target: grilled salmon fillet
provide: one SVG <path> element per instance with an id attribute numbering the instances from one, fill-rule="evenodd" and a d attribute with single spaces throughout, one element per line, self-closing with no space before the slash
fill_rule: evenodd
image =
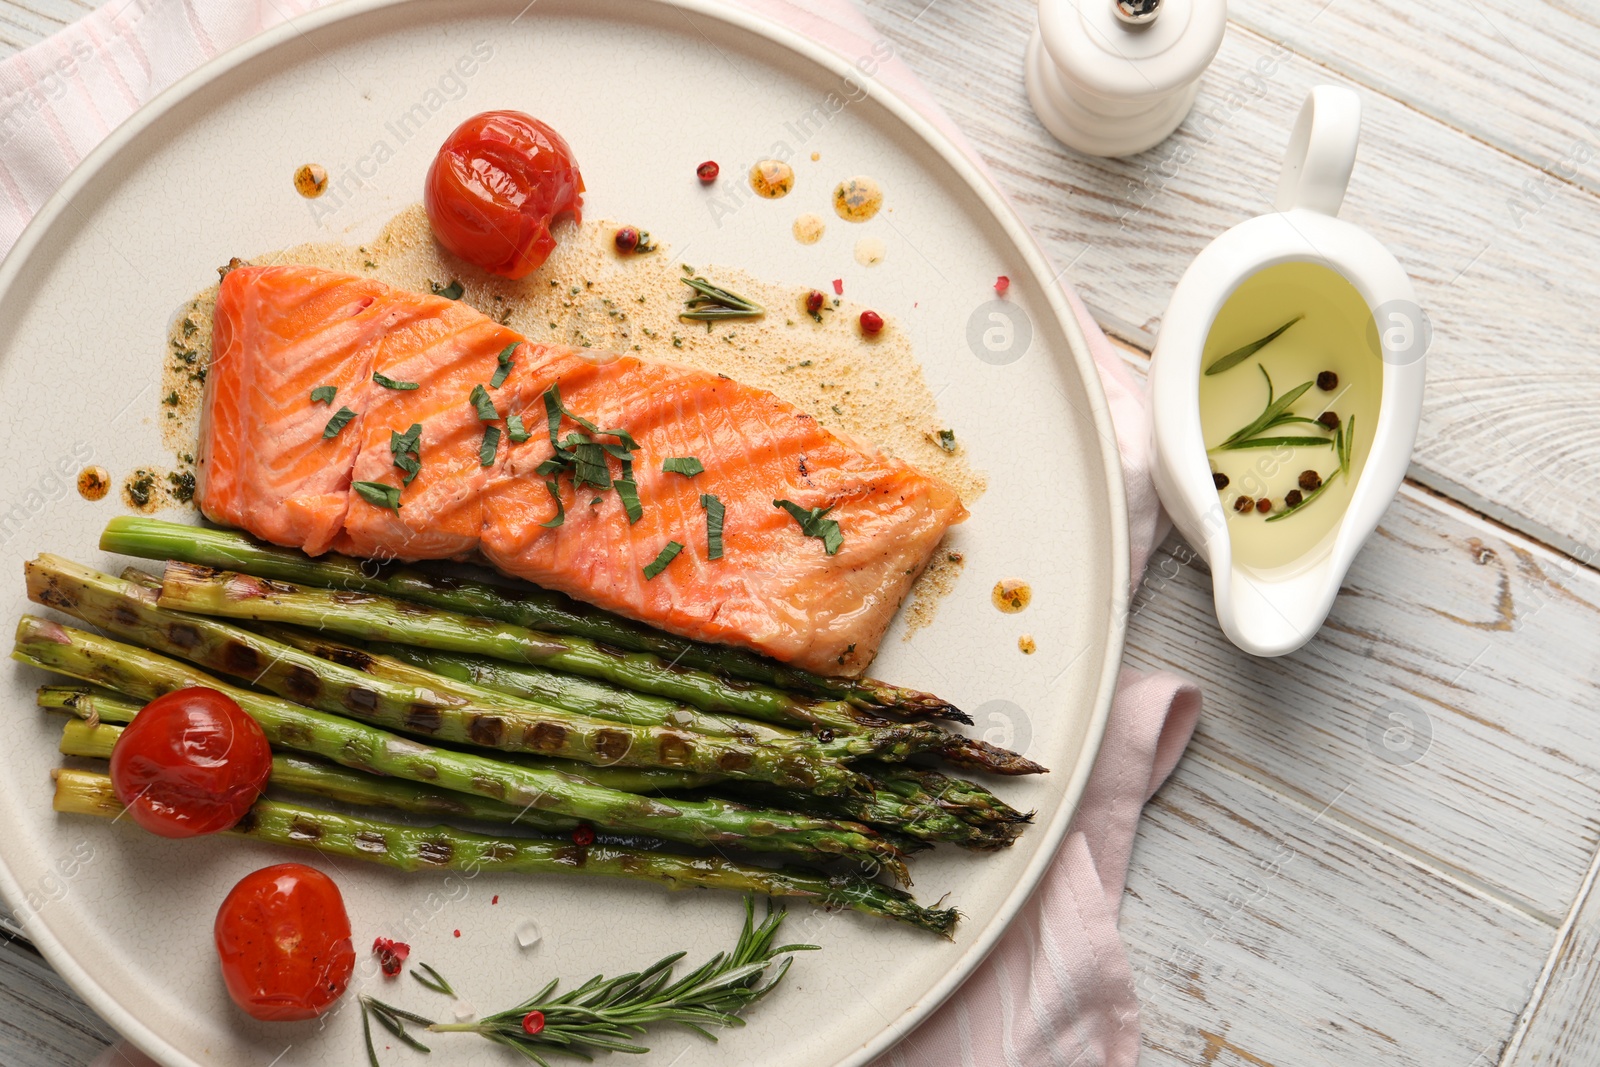
<path id="1" fill-rule="evenodd" d="M 968 514 L 951 486 L 865 444 L 845 439 L 771 394 L 697 368 L 587 350 L 535 344 L 456 300 L 398 290 L 366 278 L 301 266 L 235 268 L 220 287 L 202 418 L 196 497 L 206 517 L 285 546 L 389 559 L 483 559 L 501 571 L 683 636 L 744 647 L 818 672 L 856 675 L 869 663 L 894 613 L 948 528 Z M 610 445 L 602 489 L 574 472 L 572 440 Z M 825 511 L 840 533 L 835 553 L 777 500 Z M 418 425 L 417 471 L 408 484 L 391 445 Z M 708 498 L 725 508 L 721 558 L 711 559 Z M 616 481 L 623 476 L 627 456 L 639 500 L 634 518 Z M 692 476 L 663 470 L 665 459 L 696 458 L 705 470 Z M 399 488 L 398 509 L 373 500 L 372 484 Z M 684 547 L 651 578 L 645 571 L 672 541 Z M 545 400 L 555 394 L 564 408 L 552 434 Z M 331 402 L 312 402 L 311 392 L 325 385 L 337 389 Z M 510 415 L 520 416 L 528 437 L 513 443 Z M 510 365 L 498 387 L 489 386 L 510 346 Z M 345 424 L 329 436 L 328 421 L 346 408 Z M 399 390 L 378 383 L 374 375 L 417 387 Z M 493 410 L 472 402 L 479 385 Z"/>

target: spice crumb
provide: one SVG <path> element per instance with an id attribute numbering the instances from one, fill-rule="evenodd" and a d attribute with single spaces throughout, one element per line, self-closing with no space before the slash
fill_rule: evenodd
<path id="1" fill-rule="evenodd" d="M 1319 389 L 1323 391 L 1332 391 L 1337 388 L 1339 379 L 1336 373 L 1330 370 L 1324 370 L 1317 375 L 1316 382 Z"/>
<path id="2" fill-rule="evenodd" d="M 1213 479 L 1215 488 L 1220 491 L 1226 488 L 1230 482 L 1229 476 L 1221 472 L 1213 472 Z"/>
<path id="3" fill-rule="evenodd" d="M 1261 498 L 1256 503 L 1256 511 L 1261 514 L 1266 514 L 1270 512 L 1272 508 L 1272 503 L 1270 499 L 1266 498 Z"/>
<path id="4" fill-rule="evenodd" d="M 1256 506 L 1254 499 L 1248 496 L 1241 495 L 1237 497 L 1233 505 L 1236 512 L 1244 513 L 1249 511 Z"/>
<path id="5" fill-rule="evenodd" d="M 1024 634 L 1018 637 L 1018 647 L 1023 654 L 1030 655 L 1034 654 L 1037 649 L 1036 642 L 1032 635 Z"/>

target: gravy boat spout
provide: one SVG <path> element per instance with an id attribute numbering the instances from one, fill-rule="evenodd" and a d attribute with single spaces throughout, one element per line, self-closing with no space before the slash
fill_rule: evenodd
<path id="1" fill-rule="evenodd" d="M 1291 138 L 1274 211 L 1227 230 L 1196 257 L 1175 288 L 1152 356 L 1151 380 L 1156 489 L 1178 528 L 1211 566 L 1217 619 L 1228 639 L 1253 656 L 1282 656 L 1309 642 L 1326 619 L 1349 567 L 1398 490 L 1408 467 L 1421 415 L 1429 326 L 1404 269 L 1372 235 L 1336 217 L 1355 159 L 1360 126 L 1360 99 L 1350 90 L 1322 85 L 1309 94 Z"/>

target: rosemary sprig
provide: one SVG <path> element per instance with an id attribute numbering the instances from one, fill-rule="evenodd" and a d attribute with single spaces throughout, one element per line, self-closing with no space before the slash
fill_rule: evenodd
<path id="1" fill-rule="evenodd" d="M 1281 397 L 1274 398 L 1272 384 L 1264 368 L 1260 368 L 1267 381 L 1269 393 L 1268 403 L 1257 419 L 1225 440 L 1224 445 L 1253 436 L 1277 424 L 1280 417 L 1288 414 L 1287 409 L 1313 386 L 1314 381 L 1307 381 L 1292 389 Z"/>
<path id="2" fill-rule="evenodd" d="M 679 313 L 679 319 L 706 322 L 733 319 L 759 318 L 764 314 L 764 308 L 745 298 L 712 283 L 700 276 L 687 276 L 679 279 L 697 293 L 687 300 L 685 310 Z"/>
<path id="3" fill-rule="evenodd" d="M 1339 465 L 1338 474 L 1348 477 L 1353 446 L 1353 430 L 1356 417 L 1352 414 L 1337 430 L 1333 445 Z M 1332 474 L 1330 477 L 1301 499 L 1300 503 L 1293 507 L 1268 517 L 1265 521 L 1269 523 L 1281 520 L 1299 512 L 1308 504 L 1324 492 L 1332 483 Z"/>
<path id="4" fill-rule="evenodd" d="M 418 962 L 415 969 L 410 972 L 414 980 L 433 991 L 447 996 L 456 997 L 455 992 L 448 982 L 433 968 L 426 963 Z M 426 972 L 426 976 L 420 973 L 419 971 Z"/>
<path id="5" fill-rule="evenodd" d="M 1333 443 L 1332 437 L 1263 437 L 1257 436 L 1276 427 L 1296 423 L 1312 425 L 1327 430 L 1318 420 L 1295 415 L 1287 409 L 1315 384 L 1312 380 L 1305 382 L 1281 396 L 1276 396 L 1270 376 L 1262 365 L 1256 364 L 1266 382 L 1268 393 L 1267 402 L 1261 414 L 1249 424 L 1237 431 L 1210 451 L 1303 446 L 1319 446 Z"/>
<path id="6" fill-rule="evenodd" d="M 1291 327 L 1303 319 L 1304 315 L 1298 315 L 1263 337 L 1239 348 L 1219 358 L 1204 372 L 1207 377 L 1224 372 L 1239 364 L 1276 339 Z"/>
<path id="7" fill-rule="evenodd" d="M 1321 437 L 1303 437 L 1288 436 L 1284 437 L 1259 437 L 1223 444 L 1212 451 L 1264 448 L 1330 446 L 1334 443 L 1333 438 Z"/>
<path id="8" fill-rule="evenodd" d="M 792 953 L 819 947 L 799 944 L 772 946 L 786 912 L 769 901 L 765 920 L 756 924 L 753 898 L 746 897 L 743 930 L 731 953 L 719 953 L 695 970 L 674 981 L 673 969 L 686 953 L 676 953 L 639 972 L 608 979 L 600 975 L 563 994 L 555 995 L 559 980 L 553 980 L 534 997 L 510 1009 L 472 1022 L 434 1023 L 362 996 L 362 1008 L 411 1047 L 428 1050 L 403 1030 L 405 1020 L 425 1025 L 431 1033 L 474 1033 L 513 1050 L 542 1067 L 550 1067 L 545 1056 L 562 1055 L 588 1059 L 600 1051 L 645 1054 L 649 1049 L 636 1041 L 652 1024 L 679 1024 L 715 1041 L 709 1027 L 743 1026 L 741 1014 L 779 984 L 793 961 Z M 373 1065 L 377 1064 L 368 1029 L 368 1051 Z"/>
<path id="9" fill-rule="evenodd" d="M 399 1041 L 416 1050 L 430 1054 L 432 1050 L 406 1031 L 405 1022 L 409 1021 L 420 1026 L 431 1027 L 433 1022 L 421 1016 L 387 1004 L 367 995 L 359 995 L 358 1000 L 362 1013 L 363 1034 L 370 1067 L 381 1067 L 372 1037 L 370 1019 L 374 1018 Z"/>

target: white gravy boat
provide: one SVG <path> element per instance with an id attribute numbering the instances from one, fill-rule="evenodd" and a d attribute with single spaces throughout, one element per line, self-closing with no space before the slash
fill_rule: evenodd
<path id="1" fill-rule="evenodd" d="M 1162 322 L 1150 369 L 1156 489 L 1181 533 L 1206 559 L 1212 571 L 1216 614 L 1225 635 L 1242 650 L 1257 656 L 1283 656 L 1307 643 L 1324 622 L 1355 555 L 1376 526 L 1406 474 L 1420 420 L 1429 326 L 1416 302 L 1411 280 L 1393 256 L 1368 232 L 1336 218 L 1355 160 L 1360 130 L 1360 97 L 1346 88 L 1319 85 L 1308 95 L 1289 142 L 1274 211 L 1227 230 L 1197 256 L 1177 285 Z M 1296 262 L 1320 264 L 1344 276 L 1374 314 L 1368 335 L 1382 351 L 1381 400 L 1375 431 L 1343 516 L 1325 537 L 1290 563 L 1266 570 L 1236 564 L 1224 504 L 1214 484 L 1203 435 L 1199 398 L 1203 350 L 1213 323 L 1226 300 L 1249 278 L 1268 267 Z"/>

